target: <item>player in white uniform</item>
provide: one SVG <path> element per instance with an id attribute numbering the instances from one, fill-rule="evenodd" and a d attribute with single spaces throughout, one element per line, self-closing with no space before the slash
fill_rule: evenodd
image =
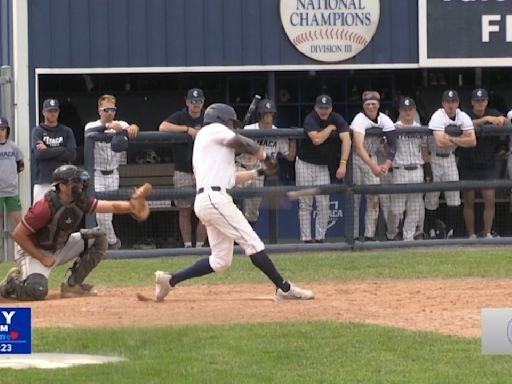
<path id="1" fill-rule="evenodd" d="M 234 109 L 226 104 L 212 104 L 205 111 L 204 120 L 205 126 L 197 133 L 193 153 L 193 165 L 197 186 L 197 193 L 194 206 L 195 214 L 206 225 L 211 251 L 211 256 L 199 260 L 188 268 L 174 274 L 160 271 L 155 272 L 156 287 L 155 291 L 156 301 L 163 301 L 171 289 L 184 280 L 226 270 L 232 264 L 234 240 L 244 249 L 254 265 L 262 271 L 276 286 L 275 299 L 310 299 L 314 297 L 313 292 L 298 287 L 283 278 L 265 252 L 264 245 L 241 212 L 236 206 L 226 189 L 248 182 L 265 173 L 265 167 L 257 170 L 236 172 L 234 160 L 235 150 L 254 155 L 260 161 L 267 159 L 264 150 L 253 141 L 237 134 L 232 130 L 237 119 Z"/>
<path id="2" fill-rule="evenodd" d="M 397 151 L 393 163 L 393 184 L 423 183 L 424 179 L 422 166 L 424 162 L 422 152 L 426 152 L 426 138 L 419 136 L 407 136 L 399 135 L 397 141 Z M 423 225 L 419 223 L 424 219 L 424 209 L 423 193 L 411 193 L 407 194 L 391 194 L 391 208 L 388 220 L 388 238 L 393 239 L 397 236 L 399 229 L 400 222 L 404 217 L 404 211 L 406 211 L 405 219 L 403 225 L 403 240 L 408 241 L 413 240 L 419 226 L 422 232 Z M 419 127 L 422 125 L 415 121 L 416 111 L 416 105 L 414 100 L 408 97 L 401 99 L 399 106 L 400 114 L 400 120 L 395 125 L 398 130 L 404 127 Z"/>
<path id="3" fill-rule="evenodd" d="M 433 132 L 433 139 L 429 140 L 429 149 L 431 156 L 431 164 L 434 182 L 440 182 L 459 181 L 459 175 L 454 152 L 457 147 L 474 147 L 476 144 L 476 138 L 472 121 L 470 117 L 464 112 L 459 109 L 459 98 L 458 93 L 454 90 L 447 90 L 443 93 L 442 100 L 442 108 L 438 109 L 432 116 L 428 125 Z M 459 214 L 459 209 L 461 204 L 460 191 L 444 191 L 447 206 L 446 221 L 446 237 L 452 237 L 454 233 Z M 439 200 L 440 192 L 428 192 L 425 197 L 425 208 L 427 231 L 431 237 L 435 237 L 434 222 L 438 217 Z M 462 130 L 462 135 L 459 137 L 454 137 L 447 134 L 444 129 L 449 126 L 456 126 Z"/>
<path id="4" fill-rule="evenodd" d="M 126 161 L 126 152 L 113 151 L 110 142 L 96 141 L 94 147 L 94 186 L 96 192 L 111 191 L 119 190 L 119 175 L 118 168 L 120 164 Z M 114 119 L 117 110 L 116 105 L 116 98 L 111 95 L 102 95 L 98 101 L 98 112 L 100 119 L 86 124 L 85 129 L 85 136 L 94 132 L 114 133 L 125 136 L 121 138 L 133 139 L 137 136 L 139 129 L 137 125 Z M 116 234 L 112 224 L 113 214 L 111 213 L 96 214 L 96 220 L 99 227 L 106 233 L 109 249 L 120 249 L 121 243 Z M 124 142 L 116 137 L 111 144 Z"/>
<path id="5" fill-rule="evenodd" d="M 271 138 L 263 138 L 255 140 L 264 150 L 267 156 L 275 160 L 278 154 L 286 156 L 288 161 L 293 161 L 295 158 L 296 149 L 294 140 Z M 267 129 L 278 129 L 273 124 L 277 110 L 273 101 L 268 99 L 264 99 L 259 102 L 257 111 L 259 119 L 257 123 L 245 126 L 244 130 Z M 259 196 L 243 199 L 243 211 L 245 216 L 253 228 L 254 228 L 259 216 L 259 208 L 262 200 Z M 244 153 L 236 157 L 237 170 L 253 170 L 258 168 L 261 164 L 259 160 L 251 154 Z M 244 187 L 264 187 L 265 176 L 260 176 L 255 179 L 247 183 Z"/>
<path id="6" fill-rule="evenodd" d="M 357 114 L 351 123 L 350 128 L 353 132 L 354 149 L 357 155 L 353 157 L 353 184 L 358 185 L 380 184 L 380 177 L 386 174 L 391 166 L 396 152 L 396 134 L 395 127 L 391 119 L 383 113 L 379 112 L 380 102 L 380 96 L 378 92 L 374 91 L 365 91 L 362 96 L 362 103 L 363 111 Z M 367 202 L 365 216 L 365 239 L 374 241 L 379 210 L 379 200 L 377 195 L 367 195 Z M 372 128 L 378 128 L 383 131 L 387 141 L 388 150 L 386 161 L 380 165 L 377 160 L 377 152 L 380 145 L 381 137 L 375 136 L 365 137 L 366 130 Z M 354 237 L 359 238 L 359 219 L 360 195 L 354 195 Z"/>

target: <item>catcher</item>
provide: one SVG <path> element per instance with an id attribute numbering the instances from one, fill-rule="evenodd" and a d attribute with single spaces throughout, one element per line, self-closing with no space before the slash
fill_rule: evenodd
<path id="1" fill-rule="evenodd" d="M 11 269 L 0 284 L 0 295 L 5 298 L 13 296 L 19 300 L 43 300 L 48 294 L 48 278 L 52 269 L 69 261 L 74 261 L 61 285 L 61 298 L 88 296 L 93 296 L 97 294 L 92 285 L 83 282 L 104 256 L 108 247 L 106 235 L 99 227 L 77 230 L 85 214 L 96 213 L 131 213 L 139 222 L 148 218 L 149 210 L 146 198 L 151 190 L 151 184 L 146 184 L 136 190 L 129 201 L 107 201 L 88 196 L 86 192 L 89 175 L 86 171 L 71 165 L 62 165 L 53 172 L 53 188 L 40 200 L 35 202 L 15 229 L 12 235 L 18 245 L 16 259 L 18 266 Z"/>

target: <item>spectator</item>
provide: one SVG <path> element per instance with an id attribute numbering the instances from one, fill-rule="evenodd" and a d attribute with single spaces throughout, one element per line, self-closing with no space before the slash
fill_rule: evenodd
<path id="1" fill-rule="evenodd" d="M 348 125 L 344 118 L 333 110 L 331 97 L 327 95 L 319 95 L 316 100 L 314 110 L 306 116 L 303 126 L 306 138 L 301 141 L 298 149 L 296 163 L 296 186 L 305 186 L 326 185 L 330 184 L 329 162 L 341 151 L 341 155 L 336 174 L 337 179 L 345 178 L 347 162 L 350 154 L 351 141 L 348 130 Z M 329 218 L 329 195 L 315 195 L 317 213 L 315 227 L 315 241 L 320 243 L 324 241 Z M 313 243 L 313 238 L 311 232 L 311 216 L 313 200 L 313 196 L 299 198 L 299 209 L 300 239 L 306 243 Z M 336 137 L 330 137 L 332 133 L 337 133 Z"/>
<path id="2" fill-rule="evenodd" d="M 137 135 L 139 131 L 139 127 L 135 124 L 129 124 L 125 121 L 119 120 L 114 120 L 117 110 L 115 97 L 111 95 L 105 94 L 98 99 L 98 109 L 99 119 L 95 121 L 90 122 L 85 125 L 85 136 L 89 135 L 95 132 L 115 133 L 112 143 L 101 141 L 95 141 L 94 148 L 94 188 L 96 192 L 115 191 L 119 189 L 119 165 L 126 160 L 126 150 L 128 146 L 128 139 L 134 139 Z M 114 250 L 121 248 L 121 242 L 115 232 L 112 221 L 113 219 L 113 213 L 97 213 L 96 216 L 97 225 L 107 234 L 108 249 Z"/>
<path id="3" fill-rule="evenodd" d="M 9 140 L 10 132 L 10 128 L 9 123 L 5 117 L 0 117 L 0 207 L 0 213 L 3 217 L 4 208 L 7 212 L 10 228 L 14 229 L 21 219 L 21 204 L 19 196 L 19 183 L 18 174 L 24 170 L 23 152 L 13 141 Z"/>
<path id="4" fill-rule="evenodd" d="M 292 161 L 295 159 L 296 151 L 295 141 L 293 140 L 274 138 L 269 137 L 255 140 L 263 149 L 268 157 L 275 159 L 279 156 L 285 156 L 288 161 Z M 256 124 L 247 125 L 244 129 L 249 130 L 262 129 L 264 130 L 277 129 L 274 125 L 275 116 L 277 111 L 275 104 L 272 100 L 264 99 L 259 102 L 257 110 L 259 120 Z M 262 200 L 259 196 L 243 199 L 243 209 L 244 215 L 254 229 L 259 215 L 259 208 Z M 252 170 L 256 169 L 261 165 L 254 155 L 244 153 L 236 157 L 237 170 Z M 264 187 L 265 176 L 262 175 L 244 185 L 244 187 Z"/>
<path id="5" fill-rule="evenodd" d="M 193 88 L 188 91 L 185 101 L 186 108 L 174 113 L 161 123 L 159 127 L 159 131 L 166 132 L 183 132 L 190 136 L 192 140 L 184 143 L 172 143 L 172 149 L 175 166 L 174 179 L 174 186 L 178 189 L 188 188 L 195 189 L 196 183 L 192 167 L 192 156 L 194 141 L 197 134 L 203 123 L 203 108 L 205 100 L 203 91 L 197 88 Z M 193 246 L 192 241 L 192 217 L 194 198 L 177 199 L 175 203 L 179 210 L 179 224 L 181 235 L 185 248 L 190 248 Z M 198 220 L 196 230 L 196 246 L 200 244 L 206 246 L 206 230 L 203 224 Z"/>
<path id="6" fill-rule="evenodd" d="M 495 155 L 499 137 L 494 135 L 488 135 L 482 134 L 478 136 L 477 146 L 469 148 L 458 148 L 457 150 L 459 175 L 461 180 L 492 180 L 497 178 L 496 169 L 496 160 Z M 488 93 L 486 89 L 478 88 L 472 91 L 471 101 L 472 107 L 468 114 L 472 120 L 473 125 L 481 126 L 482 132 L 486 129 L 486 124 L 490 124 L 498 126 L 502 126 L 507 122 L 506 117 L 502 115 L 495 109 L 488 108 Z M 495 190 L 491 188 L 479 190 L 484 202 L 482 237 L 492 238 L 492 227 L 495 214 Z M 470 238 L 476 238 L 475 229 L 475 214 L 474 210 L 475 196 L 475 190 L 463 190 L 463 197 L 464 204 L 463 208 L 464 218 L 467 233 Z"/>
<path id="7" fill-rule="evenodd" d="M 456 90 L 446 90 L 442 96 L 442 107 L 433 114 L 428 125 L 433 132 L 433 137 L 429 142 L 429 150 L 431 154 L 431 164 L 434 182 L 460 181 L 454 152 L 457 147 L 473 147 L 477 144 L 473 124 L 470 117 L 464 112 L 459 109 L 459 97 Z M 449 238 L 453 236 L 456 228 L 456 224 L 460 213 L 459 208 L 461 204 L 460 191 L 444 191 L 447 206 L 445 235 L 440 237 Z M 437 237 L 435 221 L 439 219 L 438 213 L 440 192 L 427 192 L 425 198 L 426 229 L 431 238 Z M 457 126 L 463 133 L 458 137 L 450 136 L 446 131 L 447 126 Z"/>
<path id="8" fill-rule="evenodd" d="M 354 118 L 350 126 L 353 133 L 354 148 L 356 155 L 353 159 L 353 183 L 363 185 L 376 184 L 380 184 L 380 178 L 388 173 L 396 152 L 396 136 L 395 127 L 391 119 L 385 114 L 379 111 L 380 105 L 380 94 L 375 91 L 365 91 L 362 96 L 362 105 L 363 111 L 358 113 Z M 379 213 L 379 199 L 377 195 L 366 195 L 367 201 L 365 216 L 365 230 L 364 239 L 370 241 L 375 240 L 376 227 Z M 377 158 L 377 153 L 381 144 L 381 137 L 377 136 L 366 136 L 366 129 L 377 128 L 384 132 L 387 142 L 387 155 L 385 161 L 379 165 Z M 354 195 L 354 237 L 359 239 L 359 219 L 360 195 Z"/>
<path id="9" fill-rule="evenodd" d="M 52 176 L 53 171 L 62 165 L 69 164 L 75 160 L 76 156 L 76 142 L 72 129 L 58 122 L 59 114 L 59 102 L 55 99 L 48 99 L 43 102 L 42 114 L 45 120 L 37 126 L 33 128 L 31 136 L 31 147 L 34 175 L 33 200 L 34 202 L 42 198 L 51 188 Z"/>

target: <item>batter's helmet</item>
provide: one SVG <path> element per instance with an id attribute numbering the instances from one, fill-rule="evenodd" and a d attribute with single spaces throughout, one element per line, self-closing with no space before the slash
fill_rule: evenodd
<path id="1" fill-rule="evenodd" d="M 223 124 L 227 126 L 230 121 L 237 122 L 237 116 L 235 111 L 230 105 L 219 103 L 210 105 L 205 111 L 204 116 L 204 123 L 206 124 L 218 122 Z"/>
<path id="2" fill-rule="evenodd" d="M 259 115 L 260 116 L 265 113 L 275 113 L 277 112 L 275 104 L 272 100 L 268 99 L 262 99 L 258 104 L 258 109 L 257 111 Z"/>
<path id="3" fill-rule="evenodd" d="M 52 185 L 56 185 L 62 182 L 76 181 L 85 183 L 90 179 L 88 172 L 73 165 L 62 165 L 55 170 L 52 175 L 52 179 L 53 181 Z"/>
<path id="4" fill-rule="evenodd" d="M 4 117 L 0 117 L 0 128 L 6 128 L 7 132 L 6 134 L 6 138 L 9 138 L 10 132 L 10 128 L 8 120 Z"/>

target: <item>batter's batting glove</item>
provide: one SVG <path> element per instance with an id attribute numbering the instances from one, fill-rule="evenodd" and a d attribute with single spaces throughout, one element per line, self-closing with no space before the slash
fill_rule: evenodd
<path id="1" fill-rule="evenodd" d="M 276 175 L 278 171 L 278 165 L 277 160 L 274 159 L 267 156 L 263 162 L 263 167 L 259 168 L 257 172 L 259 176 L 263 175 L 270 176 Z"/>

